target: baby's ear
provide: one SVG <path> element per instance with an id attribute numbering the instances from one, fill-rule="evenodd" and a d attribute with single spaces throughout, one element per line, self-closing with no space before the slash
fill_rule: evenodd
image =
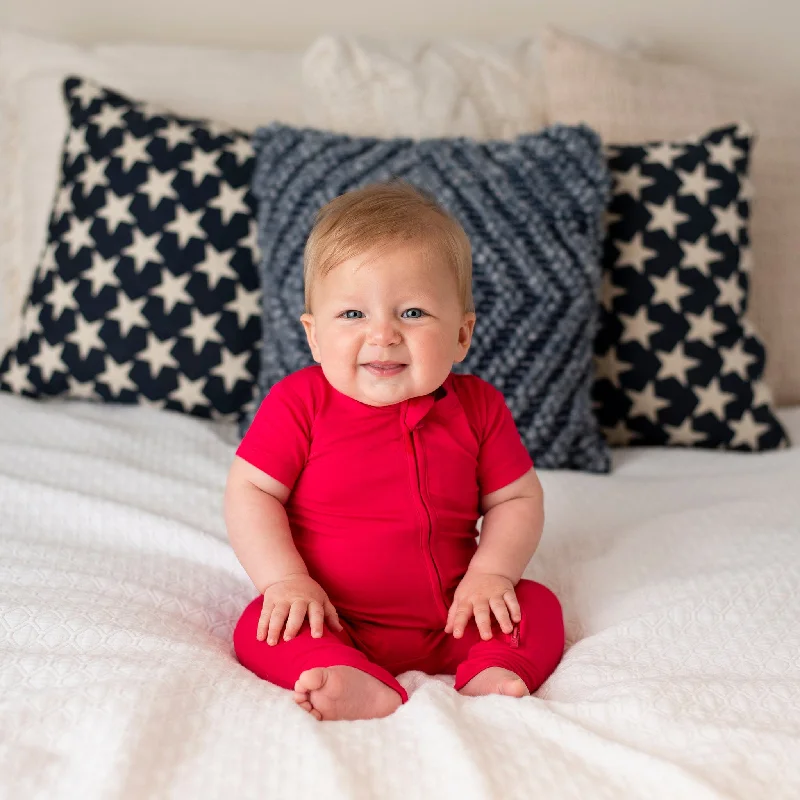
<path id="1" fill-rule="evenodd" d="M 309 313 L 304 313 L 300 318 L 301 323 L 303 324 L 308 343 L 314 360 L 318 363 L 321 363 L 320 353 L 316 336 L 315 321 L 313 315 Z"/>
<path id="2" fill-rule="evenodd" d="M 457 355 L 455 359 L 455 364 L 463 361 L 466 356 L 470 346 L 476 320 L 476 316 L 474 312 L 465 312 L 458 334 Z"/>

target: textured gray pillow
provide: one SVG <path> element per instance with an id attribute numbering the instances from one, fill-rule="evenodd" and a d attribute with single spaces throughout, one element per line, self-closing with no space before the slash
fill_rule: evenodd
<path id="1" fill-rule="evenodd" d="M 259 382 L 260 400 L 278 380 L 312 362 L 299 317 L 303 311 L 303 250 L 318 209 L 341 193 L 375 182 L 402 179 L 431 193 L 462 224 L 472 244 L 474 265 L 473 288 L 477 322 L 471 350 L 458 371 L 474 373 L 502 391 L 523 439 L 538 467 L 607 472 L 611 460 L 591 409 L 593 341 L 597 323 L 600 276 L 601 220 L 611 182 L 599 136 L 584 126 L 555 126 L 509 141 L 478 142 L 464 138 L 423 140 L 360 138 L 275 124 L 259 129 L 253 140 L 257 158 L 252 189 L 259 202 L 258 227 L 261 261 L 263 343 Z"/>

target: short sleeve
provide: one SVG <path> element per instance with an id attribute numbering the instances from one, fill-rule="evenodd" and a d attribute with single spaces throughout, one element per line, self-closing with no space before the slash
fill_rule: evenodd
<path id="1" fill-rule="evenodd" d="M 500 489 L 521 477 L 534 465 L 529 453 L 522 441 L 512 415 L 501 392 L 489 384 L 482 381 L 483 406 L 484 410 L 478 460 L 478 479 L 482 496 Z"/>
<path id="2" fill-rule="evenodd" d="M 274 385 L 262 402 L 249 428 L 235 454 L 292 490 L 308 458 L 313 419 L 310 398 L 285 380 Z"/>

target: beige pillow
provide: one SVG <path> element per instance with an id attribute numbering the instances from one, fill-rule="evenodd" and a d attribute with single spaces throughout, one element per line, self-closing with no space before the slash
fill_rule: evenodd
<path id="1" fill-rule="evenodd" d="M 624 57 L 572 36 L 549 29 L 543 37 L 543 64 L 545 76 L 546 114 L 548 122 L 588 123 L 609 143 L 625 144 L 691 136 L 716 125 L 747 121 L 757 133 L 751 172 L 754 192 L 751 227 L 753 263 L 749 316 L 764 340 L 767 350 L 766 382 L 772 387 L 777 405 L 800 404 L 800 284 L 800 98 L 787 97 L 764 86 L 726 80 L 689 66 L 659 63 Z"/>

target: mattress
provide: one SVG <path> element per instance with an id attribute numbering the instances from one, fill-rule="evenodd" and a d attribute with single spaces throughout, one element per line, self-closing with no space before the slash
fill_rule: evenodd
<path id="1" fill-rule="evenodd" d="M 800 447 L 760 455 L 682 450 L 633 449 L 616 451 L 612 476 L 545 471 L 546 535 L 525 575 L 553 587 L 564 605 L 568 642 L 562 664 L 532 698 L 463 698 L 452 690 L 452 676 L 401 675 L 411 701 L 384 720 L 319 723 L 293 704 L 290 693 L 261 681 L 236 663 L 231 644 L 232 627 L 254 590 L 227 543 L 221 509 L 224 481 L 237 442 L 234 428 L 152 408 L 37 402 L 2 394 L 0 411 L 0 797 L 9 798 L 375 798 L 797 798 L 800 787 Z M 781 413 L 795 441 L 800 442 L 800 407 Z"/>

